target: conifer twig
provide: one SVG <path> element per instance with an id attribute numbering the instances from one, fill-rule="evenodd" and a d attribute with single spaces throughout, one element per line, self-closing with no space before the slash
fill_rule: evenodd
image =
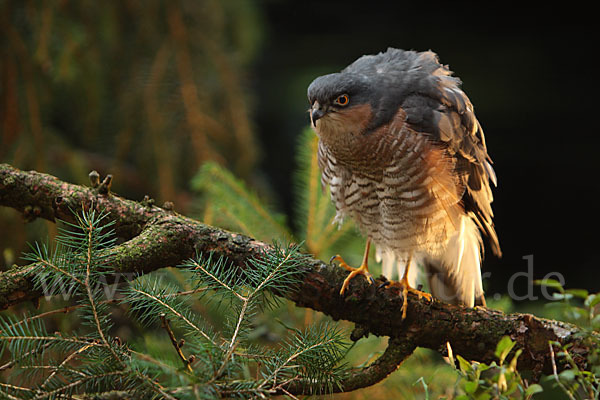
<path id="1" fill-rule="evenodd" d="M 93 259 L 92 255 L 93 243 L 93 234 L 96 228 L 90 219 L 86 228 L 87 230 L 87 239 L 88 241 L 87 245 L 86 274 L 84 284 L 94 319 L 97 331 L 101 339 L 115 359 L 123 366 L 126 364 L 123 361 L 108 342 L 104 334 L 104 330 L 100 322 L 96 305 L 96 301 L 93 295 L 90 280 Z"/>
<path id="2" fill-rule="evenodd" d="M 507 314 L 482 307 L 469 308 L 446 304 L 436 300 L 430 302 L 409 293 L 407 317 L 403 322 L 397 315 L 402 306 L 402 296 L 394 287 L 378 288 L 380 282 L 370 286 L 360 281 L 352 282 L 348 296 L 339 296 L 339 289 L 347 273 L 322 261 L 305 256 L 298 268 L 303 273 L 302 280 L 295 291 L 272 291 L 277 295 L 282 295 L 299 306 L 321 311 L 336 320 L 345 319 L 364 326 L 373 334 L 400 338 L 407 344 L 429 348 L 444 353 L 446 343 L 450 341 L 455 352 L 468 359 L 489 363 L 495 360 L 494 349 L 504 335 L 509 335 L 523 351 L 518 362 L 518 370 L 532 370 L 536 373 L 553 373 L 551 356 L 547 345 L 548 341 L 555 341 L 563 345 L 571 344 L 570 349 L 578 353 L 577 364 L 583 370 L 591 349 L 578 333 L 582 330 L 571 324 L 538 318 L 528 314 Z M 102 194 L 95 189 L 66 183 L 52 176 L 32 171 L 22 171 L 5 164 L 0 164 L 0 205 L 11 207 L 24 214 L 27 207 L 38 206 L 36 217 L 52 220 L 74 221 L 74 213 L 91 208 L 105 211 L 108 219 L 115 222 L 113 227 L 122 243 L 99 253 L 105 260 L 107 272 L 117 274 L 130 273 L 141 274 L 171 266 L 180 265 L 200 253 L 224 258 L 229 263 L 227 268 L 253 268 L 247 261 L 264 257 L 273 247 L 257 240 L 210 226 L 161 208 L 124 199 L 112 193 Z M 40 298 L 44 293 L 35 289 L 31 275 L 31 266 L 19 266 L 0 273 L 0 310 L 25 301 Z M 565 367 L 564 363 L 556 363 L 558 373 Z"/>
<path id="3" fill-rule="evenodd" d="M 0 388 L 10 389 L 11 390 L 16 391 L 20 391 L 32 393 L 35 391 L 31 389 L 19 386 L 17 386 L 0 382 Z M 4 395 L 8 398 L 12 400 L 20 400 L 20 398 L 18 397 L 13 396 L 6 392 L 2 392 L 2 395 Z"/>
<path id="4" fill-rule="evenodd" d="M 52 310 L 42 313 L 34 315 L 28 317 L 18 321 L 10 325 L 11 328 L 20 325 L 28 323 L 34 320 L 43 318 L 47 316 L 59 313 L 67 313 L 78 308 L 84 307 L 81 305 L 71 305 L 60 308 Z M 0 334 L 3 332 L 0 330 Z"/>
<path id="5" fill-rule="evenodd" d="M 214 346 L 218 346 L 211 337 L 207 334 L 199 327 L 167 303 L 161 299 L 151 294 L 135 288 L 131 288 L 131 290 L 137 293 L 152 299 L 159 304 L 167 309 L 184 322 L 196 332 L 212 343 Z"/>
<path id="6" fill-rule="evenodd" d="M 66 390 L 77 386 L 82 385 L 89 381 L 96 379 L 112 376 L 124 375 L 124 371 L 114 371 L 96 375 L 87 375 L 75 381 L 70 382 L 49 392 L 46 392 L 35 397 L 36 400 L 39 399 L 53 398 L 53 396 L 57 395 Z"/>
<path id="7" fill-rule="evenodd" d="M 162 326 L 166 331 L 175 350 L 185 367 L 189 373 L 193 373 L 191 365 L 189 361 L 182 352 L 181 347 L 172 330 L 169 324 L 169 321 L 163 312 L 160 316 Z"/>
<path id="8" fill-rule="evenodd" d="M 7 369 L 11 368 L 23 359 L 34 354 L 41 350 L 43 350 L 51 345 L 50 343 L 45 343 L 40 349 L 36 349 L 29 351 L 24 354 L 17 356 L 19 357 L 14 357 L 8 362 L 3 365 L 0 366 L 0 372 L 1 372 Z"/>
<path id="9" fill-rule="evenodd" d="M 39 261 L 43 266 L 44 267 L 50 267 L 58 272 L 59 272 L 64 275 L 83 286 L 86 284 L 74 275 L 57 266 L 53 263 L 51 263 L 46 260 L 44 260 L 40 259 Z"/>
<path id="10" fill-rule="evenodd" d="M 332 392 L 336 393 L 351 391 L 371 386 L 383 380 L 390 374 L 396 370 L 405 359 L 413 353 L 415 346 L 398 339 L 390 339 L 387 347 L 383 354 L 376 360 L 366 367 L 354 370 L 339 382 L 339 385 L 332 388 Z M 305 394 L 305 383 L 298 380 L 293 380 L 278 387 L 276 393 L 283 394 L 289 393 L 296 394 Z"/>
<path id="11" fill-rule="evenodd" d="M 218 370 L 215 372 L 211 381 L 217 380 L 222 373 L 226 367 L 237 345 L 237 340 L 239 332 L 240 327 L 244 319 L 246 310 L 248 305 L 248 299 L 245 299 L 242 305 L 242 308 L 238 317 L 235 330 L 232 336 L 228 349 Z"/>
<path id="12" fill-rule="evenodd" d="M 58 372 L 60 368 L 67 364 L 72 359 L 79 354 L 92 347 L 90 344 L 86 344 L 88 345 L 83 346 L 70 354 L 56 367 L 52 366 L 53 370 L 40 386 L 40 388 L 44 388 Z M 84 374 L 81 375 L 85 376 Z"/>
<path id="13" fill-rule="evenodd" d="M 197 266 L 196 268 L 201 270 L 215 281 L 232 293 L 243 302 L 239 314 L 234 332 L 230 341 L 229 346 L 222 363 L 218 370 L 214 374 L 212 381 L 216 380 L 222 373 L 226 367 L 237 345 L 238 336 L 242 324 L 245 318 L 249 303 L 268 283 L 280 270 L 283 265 L 289 260 L 290 254 L 287 254 L 268 275 L 246 296 L 240 294 L 201 265 L 195 261 L 192 263 Z"/>

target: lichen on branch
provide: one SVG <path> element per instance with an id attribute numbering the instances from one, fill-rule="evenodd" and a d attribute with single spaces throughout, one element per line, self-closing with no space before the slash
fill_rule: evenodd
<path id="1" fill-rule="evenodd" d="M 282 293 L 299 307 L 306 307 L 323 312 L 334 319 L 351 321 L 372 334 L 392 337 L 396 348 L 408 349 L 426 347 L 446 355 L 447 343 L 451 345 L 454 352 L 467 359 L 488 362 L 494 361 L 496 344 L 506 335 L 510 336 L 523 351 L 518 362 L 518 369 L 532 371 L 538 376 L 542 373 L 551 374 L 553 366 L 548 341 L 568 345 L 578 356 L 576 361 L 582 369 L 586 367 L 589 345 L 581 339 L 579 328 L 571 324 L 539 318 L 528 314 L 508 314 L 481 307 L 471 308 L 451 305 L 435 300 L 431 301 L 409 294 L 407 317 L 404 321 L 399 317 L 403 299 L 397 288 L 383 286 L 381 278 L 372 286 L 358 280 L 352 282 L 351 288 L 345 296 L 339 296 L 339 289 L 347 272 L 308 255 L 298 267 L 303 273 L 298 290 Z M 91 208 L 106 213 L 122 243 L 105 250 L 109 270 L 115 274 L 145 274 L 162 268 L 180 265 L 197 254 L 210 254 L 227 259 L 232 268 L 250 268 L 249 259 L 259 259 L 266 250 L 272 249 L 271 245 L 240 234 L 213 227 L 174 212 L 171 207 L 163 208 L 151 204 L 125 199 L 109 192 L 102 193 L 96 188 L 69 184 L 49 175 L 31 171 L 22 171 L 6 164 L 0 164 L 0 205 L 13 208 L 24 214 L 26 218 L 73 221 L 75 213 Z M 29 266 L 16 266 L 0 274 L 0 310 L 24 301 L 37 299 L 43 294 L 35 290 L 27 273 Z M 402 361 L 402 357 L 391 357 L 396 364 Z M 404 351 L 406 358 L 412 351 Z"/>

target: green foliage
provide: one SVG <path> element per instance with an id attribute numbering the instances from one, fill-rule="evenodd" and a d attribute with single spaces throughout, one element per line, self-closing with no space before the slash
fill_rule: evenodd
<path id="1" fill-rule="evenodd" d="M 587 291 L 582 289 L 565 289 L 560 282 L 550 279 L 534 281 L 538 285 L 555 290 L 552 295 L 557 301 L 546 304 L 546 306 L 565 320 L 580 326 L 584 344 L 591 350 L 588 356 L 588 369 L 581 368 L 573 359 L 578 355 L 573 352 L 569 344 L 563 346 L 557 342 L 550 342 L 549 347 L 554 365 L 559 363 L 567 366 L 559 374 L 554 367 L 554 374 L 546 378 L 547 381 L 552 381 L 571 399 L 600 399 L 600 335 L 596 332 L 600 330 L 600 316 L 598 312 L 600 301 L 600 293 L 591 294 Z"/>
<path id="2" fill-rule="evenodd" d="M 255 63 L 263 38 L 262 6 L 256 2 L 240 0 L 207 0 L 39 1 L 1 0 L 0 5 L 0 105 L 0 160 L 20 168 L 49 173 L 75 183 L 87 184 L 89 170 L 98 170 L 103 177 L 108 172 L 119 178 L 113 181 L 112 190 L 128 198 L 140 199 L 147 195 L 157 199 L 157 204 L 172 200 L 180 213 L 188 214 L 189 181 L 204 161 L 215 161 L 247 179 L 253 176 L 259 151 L 251 118 L 253 95 L 248 88 L 248 73 Z M 10 227 L 10 234 L 0 235 L 0 271 L 9 268 L 21 252 L 26 251 L 25 242 L 54 236 L 54 225 L 40 221 L 24 225 L 15 213 L 3 208 L 0 212 L 0 227 Z"/>
<path id="3" fill-rule="evenodd" d="M 174 196 L 174 186 L 183 189 L 201 161 L 218 160 L 245 177 L 252 170 L 257 152 L 248 115 L 248 91 L 244 89 L 244 76 L 259 50 L 262 34 L 260 10 L 255 4 L 238 0 L 206 1 L 181 0 L 169 2 L 158 1 L 76 2 L 36 2 L 0 1 L 0 11 L 4 17 L 0 23 L 3 35 L 0 45 L 3 56 L 2 103 L 10 105 L 2 116 L 6 133 L 0 135 L 0 157 L 17 165 L 58 169 L 75 178 L 84 178 L 91 169 L 89 155 L 94 152 L 111 171 L 123 179 L 117 184 L 128 190 L 125 178 L 132 172 L 148 192 Z"/>
<path id="4" fill-rule="evenodd" d="M 515 344 L 510 337 L 506 336 L 501 339 L 496 348 L 495 352 L 498 362 L 493 362 L 489 364 L 467 361 L 458 354 L 455 359 L 450 351 L 450 360 L 453 365 L 458 362 L 460 378 L 459 383 L 464 393 L 455 399 L 466 400 L 470 399 L 477 400 L 499 399 L 503 400 L 514 399 L 529 399 L 544 390 L 537 384 L 528 385 L 517 370 L 517 362 L 522 350 L 513 351 Z M 512 354 L 509 362 L 507 358 Z"/>
<path id="5" fill-rule="evenodd" d="M 286 338 L 274 348 L 259 345 L 250 338 L 252 318 L 262 310 L 278 306 L 270 292 L 282 293 L 294 289 L 302 274 L 300 266 L 304 259 L 297 246 L 276 246 L 256 260 L 252 260 L 237 275 L 224 260 L 200 254 L 180 268 L 191 291 L 154 274 L 137 277 L 112 298 L 104 296 L 106 252 L 115 242 L 105 215 L 89 211 L 78 217 L 76 224 L 67 224 L 68 229 L 62 229 L 52 250 L 47 246 L 34 246 L 26 258 L 33 263 L 30 273 L 42 290 L 42 278 L 66 285 L 82 322 L 74 331 L 49 333 L 43 319 L 48 313 L 32 314 L 21 319 L 9 316 L 0 318 L 0 359 L 9 355 L 11 360 L 4 368 L 12 368 L 15 373 L 7 383 L 0 383 L 0 395 L 9 398 L 60 398 L 86 393 L 100 393 L 119 390 L 134 398 L 215 398 L 220 396 L 242 398 L 262 397 L 285 392 L 285 388 L 292 382 L 306 393 L 328 393 L 339 385 L 347 371 L 342 361 L 348 349 L 347 333 L 331 323 L 314 324 L 302 330 L 290 329 Z M 149 329 L 161 329 L 166 346 L 146 345 L 133 339 L 127 343 L 114 334 L 113 324 L 120 310 L 127 310 L 130 320 Z M 205 317 L 193 310 L 197 300 L 208 296 L 227 322 L 226 327 L 217 332 Z M 59 309 L 55 312 L 68 312 L 69 308 Z"/>
<path id="6" fill-rule="evenodd" d="M 285 225 L 285 219 L 283 215 L 270 209 L 259 199 L 257 195 L 248 189 L 244 183 L 234 177 L 229 171 L 215 163 L 205 163 L 200 169 L 192 181 L 192 188 L 203 194 L 204 221 L 209 223 L 263 240 L 270 240 L 274 237 L 285 238 L 290 236 L 289 230 Z"/>
<path id="7" fill-rule="evenodd" d="M 560 282 L 550 279 L 546 279 L 533 282 L 554 291 L 552 296 L 556 301 L 545 304 L 546 309 L 555 317 L 576 324 L 580 327 L 584 345 L 590 349 L 587 369 L 582 368 L 573 360 L 577 355 L 571 351 L 571 346 L 553 342 L 548 342 L 548 351 L 551 355 L 554 373 L 541 379 L 540 384 L 529 384 L 516 370 L 517 361 L 522 349 L 515 350 L 515 343 L 508 337 L 504 337 L 498 344 L 495 354 L 498 359 L 498 363 L 485 364 L 464 360 L 461 356 L 456 356 L 459 366 L 460 377 L 459 384 L 464 393 L 456 399 L 529 399 L 540 393 L 544 393 L 544 398 L 595 399 L 600 397 L 600 340 L 596 331 L 598 327 L 597 307 L 600 302 L 600 294 L 591 294 L 581 289 L 565 289 Z M 558 373 L 558 364 L 564 368 Z"/>
<path id="8" fill-rule="evenodd" d="M 304 249 L 317 257 L 328 258 L 333 254 L 343 252 L 350 255 L 348 260 L 359 262 L 364 240 L 357 232 L 351 221 L 346 221 L 340 226 L 334 222 L 335 210 L 329 198 L 329 194 L 320 184 L 320 174 L 317 162 L 317 137 L 311 129 L 306 129 L 299 138 L 297 156 L 297 169 L 292 183 L 296 202 L 294 229 L 286 224 L 283 216 L 268 206 L 268 202 L 247 189 L 246 185 L 221 166 L 214 163 L 204 164 L 192 182 L 193 189 L 199 193 L 199 215 L 204 222 L 236 231 L 269 242 L 273 237 L 304 243 Z"/>
<path id="9" fill-rule="evenodd" d="M 110 229 L 112 223 L 104 221 L 106 216 L 92 210 L 77 217 L 77 224 L 66 224 L 67 229 L 61 229 L 55 249 L 50 250 L 48 246 L 32 246 L 33 251 L 24 257 L 33 264 L 28 272 L 38 289 L 50 288 L 49 295 L 64 291 L 74 298 L 81 318 L 82 333 L 63 335 L 59 332 L 49 334 L 42 322 L 43 314 L 25 316 L 23 320 L 7 317 L 0 319 L 0 354 L 8 350 L 13 360 L 7 365 L 17 369 L 19 381 L 36 383 L 31 386 L 1 384 L 0 388 L 6 396 L 17 396 L 21 398 L 51 398 L 60 395 L 68 396 L 90 387 L 108 388 L 116 375 L 127 381 L 132 376 L 127 376 L 123 369 L 130 356 L 129 352 L 109 335 L 112 324 L 107 304 L 103 299 L 102 281 L 107 263 L 106 256 L 102 254 L 102 249 L 114 245 L 113 233 Z M 79 366 L 70 365 L 74 359 L 88 361 Z"/>
<path id="10" fill-rule="evenodd" d="M 90 211 L 79 216 L 75 224 L 60 224 L 55 244 L 35 244 L 25 257 L 36 286 L 55 306 L 50 311 L 31 313 L 23 317 L 3 316 L 0 321 L 0 373 L 10 367 L 13 373 L 6 383 L 0 383 L 0 395 L 10 398 L 55 398 L 85 393 L 105 394 L 116 388 L 127 396 L 142 398 L 212 398 L 221 397 L 252 398 L 283 394 L 288 384 L 295 385 L 295 393 L 320 394 L 335 391 L 348 373 L 347 365 L 368 366 L 381 352 L 382 341 L 373 337 L 354 344 L 350 353 L 344 324 L 335 324 L 309 310 L 294 310 L 274 294 L 294 289 L 302 274 L 303 250 L 324 258 L 341 251 L 345 257 L 361 259 L 363 240 L 348 222 L 336 230 L 333 206 L 319 185 L 315 135 L 308 130 L 300 137 L 299 168 L 294 180 L 297 202 L 295 230 L 285 225 L 285 219 L 266 206 L 264 201 L 226 170 L 214 163 L 203 165 L 192 185 L 201 195 L 204 220 L 266 240 L 275 237 L 300 242 L 296 245 L 277 246 L 240 269 L 211 254 L 199 254 L 177 268 L 139 276 L 117 290 L 109 290 L 107 250 L 115 245 L 112 223 L 101 213 Z M 592 330 L 597 329 L 599 296 L 582 290 L 565 290 L 559 282 L 548 280 L 539 283 L 557 291 L 549 309 L 566 319 L 585 327 L 593 350 L 589 372 L 578 367 L 569 348 L 549 343 L 557 362 L 571 367 L 531 385 L 516 371 L 520 351 L 509 337 L 502 338 L 496 349 L 497 361 L 487 364 L 468 361 L 450 352 L 450 365 L 443 363 L 436 352 L 418 350 L 399 370 L 382 384 L 364 391 L 374 397 L 430 398 L 461 399 L 528 399 L 552 393 L 552 385 L 570 398 L 598 398 L 598 344 Z M 49 328 L 48 316 L 68 312 L 77 313 L 72 329 Z M 511 308 L 505 298 L 497 303 Z M 272 323 L 277 315 L 279 325 Z"/>
<path id="11" fill-rule="evenodd" d="M 548 303 L 544 306 L 553 312 L 559 319 L 573 323 L 587 330 L 591 330 L 600 331 L 600 313 L 596 312 L 600 303 L 600 293 L 590 293 L 586 290 L 582 289 L 565 289 L 560 282 L 552 279 L 535 280 L 534 283 L 549 289 L 553 289 L 552 298 L 557 301 Z"/>
<path id="12" fill-rule="evenodd" d="M 115 243 L 111 225 L 104 215 L 91 211 L 77 217 L 76 224 L 61 224 L 54 246 L 35 244 L 25 258 L 32 266 L 29 272 L 37 287 L 51 299 L 62 300 L 70 305 L 44 313 L 32 314 L 23 319 L 9 318 L 2 321 L 1 348 L 14 371 L 25 371 L 28 377 L 26 386 L 19 380 L 0 385 L 2 392 L 9 396 L 36 397 L 105 392 L 119 381 L 118 389 L 137 397 L 212 398 L 221 395 L 233 397 L 252 397 L 283 393 L 287 384 L 293 382 L 297 391 L 317 394 L 330 392 L 339 386 L 347 371 L 343 361 L 349 348 L 345 340 L 348 334 L 336 324 L 320 320 L 300 328 L 286 327 L 277 343 L 265 345 L 255 333 L 255 323 L 265 311 L 276 314 L 283 303 L 274 294 L 293 290 L 301 275 L 304 256 L 299 251 L 307 245 L 277 246 L 257 259 L 249 260 L 246 268 L 234 270 L 226 260 L 207 254 L 199 254 L 173 272 L 139 276 L 115 292 L 107 289 L 107 252 Z M 193 182 L 194 188 L 203 193 L 205 215 L 213 215 L 221 225 L 264 239 L 294 237 L 281 216 L 271 210 L 238 179 L 217 164 L 206 163 Z M 303 163 L 296 190 L 312 190 L 310 196 L 299 196 L 305 206 L 299 213 L 303 219 L 318 221 L 305 224 L 297 237 L 319 237 L 311 246 L 321 245 L 322 252 L 331 251 L 352 235 L 351 225 L 345 224 L 340 231 L 332 224 L 334 214 L 331 204 L 319 186 L 308 187 L 311 179 L 300 179 L 305 175 L 315 176 L 318 166 L 311 150 L 312 163 Z M 46 314 L 54 313 L 75 311 L 79 317 L 72 331 L 48 334 L 42 321 Z M 128 334 L 117 337 L 115 320 L 124 308 L 140 336 Z M 305 132 L 302 145 L 315 146 L 314 134 Z M 185 340 L 185 346 L 173 345 L 173 338 Z"/>

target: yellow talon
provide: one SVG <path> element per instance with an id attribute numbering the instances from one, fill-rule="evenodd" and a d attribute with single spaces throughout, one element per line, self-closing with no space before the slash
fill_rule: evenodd
<path id="1" fill-rule="evenodd" d="M 350 272 L 344 281 L 340 290 L 340 295 L 343 295 L 345 291 L 349 285 L 350 281 L 357 275 L 364 275 L 370 285 L 374 283 L 374 279 L 368 270 L 368 257 L 370 246 L 370 239 L 368 239 L 366 245 L 363 260 L 360 267 L 356 268 L 350 267 L 343 259 L 340 255 L 334 256 L 329 262 L 338 261 L 340 266 Z"/>
<path id="2" fill-rule="evenodd" d="M 408 273 L 411 261 L 412 255 L 408 260 L 403 276 L 399 282 L 391 282 L 392 285 L 401 287 L 403 296 L 402 315 L 402 321 L 406 318 L 407 307 L 408 301 L 408 293 L 409 291 L 417 295 L 419 299 L 424 298 L 431 302 L 432 300 L 432 295 L 428 293 L 415 289 L 411 287 L 408 281 Z"/>
<path id="3" fill-rule="evenodd" d="M 351 272 L 344 281 L 340 290 L 340 295 L 343 295 L 345 291 L 349 285 L 350 281 L 357 275 L 364 275 L 370 285 L 375 281 L 372 276 L 368 270 L 368 264 L 363 264 L 357 268 L 349 267 L 339 255 L 334 257 L 334 260 L 340 261 L 340 267 L 341 267 Z"/>

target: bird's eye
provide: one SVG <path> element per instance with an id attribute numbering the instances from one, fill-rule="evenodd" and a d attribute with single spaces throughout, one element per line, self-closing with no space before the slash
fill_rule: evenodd
<path id="1" fill-rule="evenodd" d="M 349 101 L 349 96 L 345 94 L 341 95 L 335 99 L 334 104 L 341 106 L 345 106 L 348 105 Z"/>

